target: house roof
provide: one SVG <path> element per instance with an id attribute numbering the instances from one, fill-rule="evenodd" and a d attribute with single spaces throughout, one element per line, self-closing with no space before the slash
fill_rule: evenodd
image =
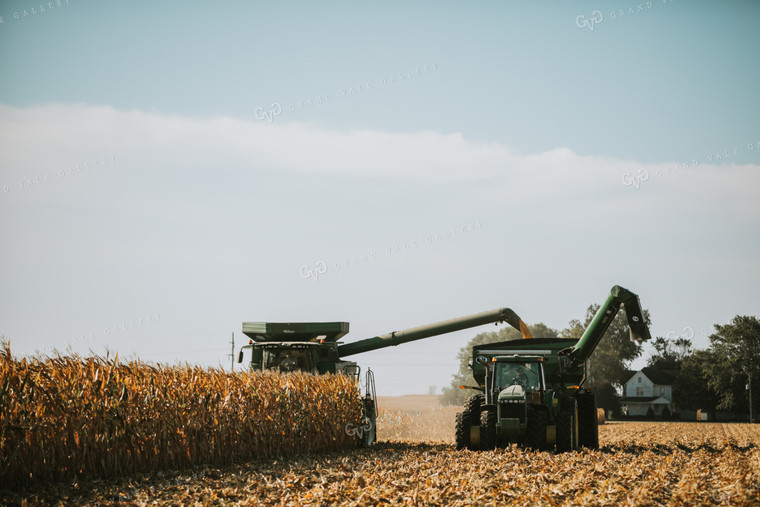
<path id="1" fill-rule="evenodd" d="M 653 396 L 646 397 L 642 396 L 640 397 L 623 397 L 619 399 L 619 402 L 629 402 L 648 403 L 653 401 L 657 399 L 659 397 Z"/>
<path id="2" fill-rule="evenodd" d="M 652 367 L 646 367 L 641 370 L 643 374 L 647 376 L 654 384 L 661 385 L 673 385 L 675 382 L 675 377 L 672 375 L 661 370 L 656 369 Z"/>
<path id="3" fill-rule="evenodd" d="M 647 397 L 625 397 L 618 399 L 622 403 L 640 403 L 661 404 L 668 405 L 672 402 L 663 397 L 653 396 Z"/>
<path id="4" fill-rule="evenodd" d="M 669 373 L 657 369 L 652 367 L 647 366 L 640 370 L 653 384 L 658 385 L 674 385 L 675 381 L 675 377 Z M 633 377 L 637 372 L 632 372 L 631 376 L 628 379 L 625 383 L 627 384 Z"/>

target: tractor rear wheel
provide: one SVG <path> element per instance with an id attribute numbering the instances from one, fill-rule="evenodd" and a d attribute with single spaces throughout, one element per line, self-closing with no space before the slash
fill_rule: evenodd
<path id="1" fill-rule="evenodd" d="M 557 415 L 556 422 L 556 430 L 557 452 L 568 452 L 577 449 L 576 432 L 576 421 L 575 419 L 577 411 L 574 398 L 563 403 L 563 407 Z"/>
<path id="2" fill-rule="evenodd" d="M 470 447 L 470 440 L 471 414 L 466 408 L 464 411 L 456 414 L 455 433 L 455 437 L 456 449 L 458 450 Z"/>
<path id="3" fill-rule="evenodd" d="M 480 422 L 481 405 L 484 400 L 484 394 L 477 394 L 469 397 L 464 404 L 465 410 L 469 410 L 471 416 L 471 420 L 476 423 Z"/>
<path id="4" fill-rule="evenodd" d="M 495 410 L 486 410 L 481 412 L 480 417 L 480 439 L 481 449 L 486 450 L 494 449 L 496 445 L 496 431 L 497 415 Z"/>
<path id="5" fill-rule="evenodd" d="M 597 406 L 595 396 L 591 393 L 577 394 L 578 412 L 578 445 L 594 449 L 599 449 Z"/>
<path id="6" fill-rule="evenodd" d="M 547 445 L 546 432 L 547 434 L 548 416 L 546 410 L 538 408 L 532 411 L 528 417 L 527 427 L 526 431 L 527 435 L 527 445 L 532 448 L 538 450 L 545 450 Z"/>

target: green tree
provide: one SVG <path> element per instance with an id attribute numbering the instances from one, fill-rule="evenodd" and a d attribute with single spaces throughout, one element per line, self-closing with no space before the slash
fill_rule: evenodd
<path id="1" fill-rule="evenodd" d="M 615 387 L 611 383 L 606 383 L 594 389 L 594 393 L 596 398 L 598 408 L 604 409 L 606 413 L 612 412 L 613 417 L 618 418 L 621 414 L 621 408 L 619 400 L 620 397 Z"/>
<path id="2" fill-rule="evenodd" d="M 693 353 L 692 342 L 684 337 L 679 337 L 672 341 L 662 337 L 658 337 L 651 343 L 655 349 L 655 353 L 650 356 L 647 362 L 648 366 L 656 368 L 660 370 L 679 370 L 683 361 Z"/>
<path id="3" fill-rule="evenodd" d="M 758 353 L 760 349 L 760 320 L 754 316 L 737 316 L 732 319 L 731 323 L 724 325 L 715 325 L 715 333 L 709 336 L 714 362 L 707 367 L 708 385 L 718 396 L 720 400 L 716 407 L 719 410 L 749 411 L 749 392 L 757 393 L 757 380 L 760 376 L 760 363 Z"/>
<path id="4" fill-rule="evenodd" d="M 445 404 L 459 404 L 476 392 L 469 389 L 460 389 L 460 386 L 474 386 L 475 382 L 472 376 L 472 371 L 469 365 L 473 346 L 523 338 L 521 332 L 510 326 L 506 326 L 497 331 L 481 333 L 472 338 L 467 344 L 459 350 L 457 357 L 459 364 L 459 370 L 453 377 L 451 386 L 442 388 L 441 402 Z M 534 325 L 528 326 L 532 335 L 536 337 L 558 337 L 558 332 L 542 323 L 538 323 Z"/>
<path id="5" fill-rule="evenodd" d="M 674 387 L 673 398 L 679 408 L 695 410 L 701 409 L 710 412 L 715 410 L 720 401 L 718 395 L 708 384 L 709 373 L 713 368 L 716 361 L 714 354 L 711 350 L 696 350 L 682 361 Z"/>

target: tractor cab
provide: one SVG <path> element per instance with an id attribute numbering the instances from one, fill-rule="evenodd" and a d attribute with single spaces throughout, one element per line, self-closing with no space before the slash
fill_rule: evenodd
<path id="1" fill-rule="evenodd" d="M 520 388 L 523 392 L 540 390 L 542 388 L 543 378 L 541 366 L 539 362 L 527 362 L 497 361 L 495 365 L 494 380 L 497 389 L 501 392 L 509 387 Z"/>
<path id="2" fill-rule="evenodd" d="M 485 368 L 485 403 L 490 404 L 495 404 L 502 401 L 515 401 L 520 400 L 525 401 L 529 394 L 532 402 L 540 403 L 542 395 L 546 391 L 543 366 L 543 357 L 537 356 L 529 356 L 511 355 L 509 356 L 495 356 L 491 358 L 478 358 L 478 362 Z"/>
<path id="3" fill-rule="evenodd" d="M 477 361 L 485 368 L 485 403 L 483 408 L 494 413 L 494 424 L 498 429 L 498 433 L 515 439 L 524 433 L 531 413 L 543 405 L 546 391 L 542 356 L 522 355 L 515 354 L 506 356 L 497 355 L 490 358 L 478 357 Z"/>

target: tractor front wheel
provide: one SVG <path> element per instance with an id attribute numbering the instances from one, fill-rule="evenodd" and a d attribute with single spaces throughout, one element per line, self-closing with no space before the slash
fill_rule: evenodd
<path id="1" fill-rule="evenodd" d="M 495 448 L 496 444 L 496 431 L 497 415 L 495 410 L 483 410 L 480 415 L 480 442 L 482 450 L 490 450 Z"/>
<path id="2" fill-rule="evenodd" d="M 547 437 L 546 439 L 548 420 L 548 415 L 546 411 L 542 409 L 534 409 L 528 417 L 527 428 L 527 445 L 536 450 L 542 450 L 546 449 L 547 443 Z"/>

